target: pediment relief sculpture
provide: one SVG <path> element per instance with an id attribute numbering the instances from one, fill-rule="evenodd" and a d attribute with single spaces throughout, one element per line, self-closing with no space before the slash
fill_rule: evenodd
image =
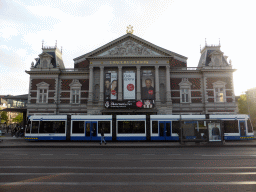
<path id="1" fill-rule="evenodd" d="M 99 57 L 104 56 L 162 56 L 162 55 L 152 50 L 147 47 L 135 42 L 131 40 L 128 40 L 114 47 L 109 50 L 98 55 Z"/>
<path id="2" fill-rule="evenodd" d="M 223 52 L 219 51 L 214 51 L 216 52 L 211 53 L 210 58 L 211 56 L 211 63 L 210 61 L 209 66 L 217 66 L 215 67 L 225 66 L 225 64 L 223 60 Z"/>
<path id="3" fill-rule="evenodd" d="M 45 82 L 41 82 L 35 85 L 38 87 L 43 88 L 48 88 L 49 86 L 49 84 Z"/>

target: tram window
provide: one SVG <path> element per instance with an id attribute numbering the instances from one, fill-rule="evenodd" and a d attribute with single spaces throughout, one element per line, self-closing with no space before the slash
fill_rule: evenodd
<path id="1" fill-rule="evenodd" d="M 152 133 L 158 133 L 158 121 L 152 121 Z"/>
<path id="2" fill-rule="evenodd" d="M 180 122 L 178 121 L 172 121 L 172 133 L 175 133 L 179 134 L 180 126 Z"/>
<path id="3" fill-rule="evenodd" d="M 224 121 L 224 133 L 239 133 L 238 125 L 238 121 Z"/>
<path id="4" fill-rule="evenodd" d="M 30 133 L 30 126 L 31 124 L 27 125 L 26 124 L 25 133 L 31 134 Z"/>
<path id="5" fill-rule="evenodd" d="M 96 123 L 92 123 L 92 136 L 95 136 L 93 137 L 97 136 L 97 124 Z"/>
<path id="6" fill-rule="evenodd" d="M 39 123 L 39 121 L 32 121 L 32 124 L 31 133 L 38 133 Z"/>
<path id="7" fill-rule="evenodd" d="M 39 133 L 65 133 L 65 121 L 42 121 L 40 126 Z"/>
<path id="8" fill-rule="evenodd" d="M 170 127 L 170 123 L 166 123 L 166 136 L 171 136 L 170 130 L 171 128 Z"/>
<path id="9" fill-rule="evenodd" d="M 72 133 L 84 133 L 84 121 L 73 121 L 72 129 Z"/>
<path id="10" fill-rule="evenodd" d="M 253 132 L 252 126 L 250 120 L 247 120 L 248 133 L 249 131 L 250 133 Z"/>
<path id="11" fill-rule="evenodd" d="M 86 123 L 86 136 L 90 136 L 90 123 Z"/>
<path id="12" fill-rule="evenodd" d="M 118 121 L 118 133 L 145 133 L 145 121 Z"/>
<path id="13" fill-rule="evenodd" d="M 99 135 L 101 132 L 101 128 L 104 127 L 104 133 L 110 133 L 110 122 L 108 121 L 99 121 L 98 124 L 98 131 Z"/>

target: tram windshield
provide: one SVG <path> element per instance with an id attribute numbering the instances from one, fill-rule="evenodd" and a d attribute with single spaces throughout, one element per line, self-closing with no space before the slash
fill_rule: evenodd
<path id="1" fill-rule="evenodd" d="M 247 120 L 248 132 L 251 133 L 253 132 L 253 128 L 250 120 Z"/>

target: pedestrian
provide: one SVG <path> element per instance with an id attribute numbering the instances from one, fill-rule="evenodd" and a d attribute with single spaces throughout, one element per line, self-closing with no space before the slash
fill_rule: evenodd
<path id="1" fill-rule="evenodd" d="M 106 146 L 106 142 L 104 136 L 104 128 L 101 128 L 101 139 L 100 146 L 102 143 L 103 140 Z"/>

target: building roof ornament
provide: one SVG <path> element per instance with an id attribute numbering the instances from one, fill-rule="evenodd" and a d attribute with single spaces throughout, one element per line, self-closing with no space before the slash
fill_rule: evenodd
<path id="1" fill-rule="evenodd" d="M 133 26 L 129 25 L 127 28 L 126 32 L 132 34 L 133 34 L 134 30 L 133 31 Z"/>

